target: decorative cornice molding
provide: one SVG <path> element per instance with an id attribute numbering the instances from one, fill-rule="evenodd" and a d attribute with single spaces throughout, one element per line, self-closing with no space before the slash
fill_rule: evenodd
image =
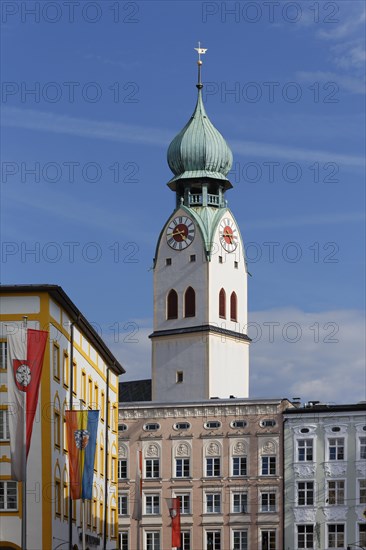
<path id="1" fill-rule="evenodd" d="M 250 338 L 245 334 L 227 329 L 226 329 L 209 324 L 201 325 L 188 327 L 156 331 L 149 335 L 149 338 L 156 338 L 160 337 L 173 336 L 185 334 L 200 333 L 210 333 L 227 336 L 228 337 L 243 341 L 251 342 L 251 338 Z"/>

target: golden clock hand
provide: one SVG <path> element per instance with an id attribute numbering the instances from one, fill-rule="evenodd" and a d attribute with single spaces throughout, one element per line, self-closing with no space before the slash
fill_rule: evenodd
<path id="1" fill-rule="evenodd" d="M 182 239 L 185 240 L 186 238 L 184 231 L 176 230 L 176 232 L 174 232 L 171 234 L 174 238 L 175 235 L 182 235 Z"/>

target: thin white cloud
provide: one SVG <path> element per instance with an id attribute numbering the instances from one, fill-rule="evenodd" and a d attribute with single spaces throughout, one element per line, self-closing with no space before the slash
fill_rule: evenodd
<path id="1" fill-rule="evenodd" d="M 339 19 L 339 23 L 328 24 L 320 28 L 317 34 L 320 38 L 328 40 L 337 40 L 346 38 L 350 36 L 354 36 L 359 30 L 363 34 L 366 17 L 366 12 L 364 2 L 343 2 L 342 10 L 337 17 Z M 351 9 L 350 14 L 346 12 L 345 5 L 351 5 Z"/>
<path id="2" fill-rule="evenodd" d="M 4 126 L 71 135 L 96 139 L 103 139 L 121 142 L 138 143 L 153 146 L 166 147 L 174 135 L 174 131 L 106 121 L 95 121 L 62 115 L 56 115 L 52 113 L 33 110 L 25 110 L 14 107 L 3 107 L 3 122 Z M 365 159 L 362 157 L 319 150 L 315 150 L 292 147 L 291 146 L 249 141 L 231 141 L 230 144 L 234 152 L 245 157 L 251 156 L 269 159 L 278 158 L 294 161 L 325 162 L 335 162 L 347 166 L 358 168 L 365 166 Z"/>
<path id="3" fill-rule="evenodd" d="M 311 83 L 319 81 L 328 83 L 333 82 L 341 88 L 343 88 L 347 91 L 356 94 L 365 94 L 366 90 L 364 77 L 354 76 L 328 71 L 322 71 L 299 71 L 295 73 L 297 78 L 302 81 Z M 328 93 L 332 93 L 330 89 Z"/>

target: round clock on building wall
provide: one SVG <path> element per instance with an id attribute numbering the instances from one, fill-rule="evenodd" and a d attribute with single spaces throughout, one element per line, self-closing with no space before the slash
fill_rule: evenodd
<path id="1" fill-rule="evenodd" d="M 173 219 L 169 224 L 166 231 L 166 236 L 168 245 L 173 249 L 180 251 L 186 248 L 193 242 L 195 235 L 195 226 L 193 222 L 189 217 L 185 216 L 178 216 Z"/>
<path id="2" fill-rule="evenodd" d="M 223 248 L 228 252 L 233 252 L 237 248 L 238 242 L 238 231 L 233 221 L 229 218 L 223 218 L 220 223 L 219 230 L 219 234 L 220 242 Z"/>

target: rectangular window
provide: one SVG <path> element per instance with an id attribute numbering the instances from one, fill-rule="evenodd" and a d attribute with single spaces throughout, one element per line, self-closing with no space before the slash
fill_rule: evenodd
<path id="1" fill-rule="evenodd" d="M 247 458 L 245 457 L 233 457 L 232 460 L 232 475 L 235 476 L 246 476 L 247 474 Z"/>
<path id="2" fill-rule="evenodd" d="M 358 525 L 358 537 L 359 545 L 365 547 L 366 545 L 366 524 L 364 523 Z"/>
<path id="3" fill-rule="evenodd" d="M 222 265 L 223 261 L 223 257 L 221 256 L 219 256 L 219 263 L 221 263 Z"/>
<path id="4" fill-rule="evenodd" d="M 219 493 L 207 493 L 206 496 L 206 513 L 221 513 L 221 494 Z"/>
<path id="5" fill-rule="evenodd" d="M 344 524 L 328 524 L 328 548 L 331 549 L 344 548 L 345 543 L 344 542 Z"/>
<path id="6" fill-rule="evenodd" d="M 298 525 L 297 528 L 297 548 L 300 550 L 304 549 L 311 550 L 314 548 L 314 529 L 313 525 Z"/>
<path id="7" fill-rule="evenodd" d="M 190 262 L 195 262 L 196 260 L 196 255 L 190 255 Z"/>
<path id="8" fill-rule="evenodd" d="M 104 422 L 105 412 L 105 394 L 103 390 L 101 392 L 101 404 L 100 411 L 101 421 Z"/>
<path id="9" fill-rule="evenodd" d="M 127 460 L 125 459 L 122 459 L 118 460 L 118 479 L 127 479 Z"/>
<path id="10" fill-rule="evenodd" d="M 344 505 L 344 498 L 345 484 L 344 480 L 338 480 L 334 481 L 328 481 L 328 505 Z"/>
<path id="11" fill-rule="evenodd" d="M 234 261 L 234 268 L 237 269 L 238 269 L 238 262 L 236 261 Z"/>
<path id="12" fill-rule="evenodd" d="M 221 532 L 219 531 L 207 531 L 206 534 L 206 550 L 221 550 Z"/>
<path id="13" fill-rule="evenodd" d="M 69 368 L 69 356 L 67 352 L 65 350 L 63 353 L 63 382 L 64 386 L 68 387 L 69 385 L 69 379 L 70 375 Z"/>
<path id="14" fill-rule="evenodd" d="M 314 481 L 305 481 L 303 482 L 297 482 L 297 502 L 298 506 L 312 506 L 314 503 Z"/>
<path id="15" fill-rule="evenodd" d="M 81 376 L 81 398 L 85 403 L 86 401 L 86 393 L 87 389 L 86 376 L 86 372 L 84 371 L 82 371 Z"/>
<path id="16" fill-rule="evenodd" d="M 234 530 L 233 533 L 233 550 L 248 550 L 248 532 L 245 530 Z"/>
<path id="17" fill-rule="evenodd" d="M 183 383 L 183 371 L 177 371 L 176 376 L 176 383 Z"/>
<path id="18" fill-rule="evenodd" d="M 145 459 L 145 477 L 148 478 L 159 478 L 160 476 L 160 460 L 158 459 Z"/>
<path id="19" fill-rule="evenodd" d="M 73 395 L 76 396 L 77 394 L 77 376 L 78 372 L 77 367 L 77 363 L 74 359 L 73 362 Z"/>
<path id="20" fill-rule="evenodd" d="M 313 440 L 311 439 L 301 439 L 297 441 L 298 454 L 298 458 L 297 456 L 298 461 L 313 461 Z"/>
<path id="21" fill-rule="evenodd" d="M 161 550 L 160 547 L 160 532 L 156 531 L 152 531 L 150 532 L 146 532 L 146 550 Z"/>
<path id="22" fill-rule="evenodd" d="M 1 341 L 0 342 L 0 370 L 6 370 L 7 368 L 7 341 L 3 340 Z"/>
<path id="23" fill-rule="evenodd" d="M 8 410 L 4 409 L 0 409 L 0 441 L 6 441 L 10 440 L 9 423 L 9 421 Z"/>
<path id="24" fill-rule="evenodd" d="M 99 389 L 97 384 L 94 384 L 94 405 L 95 409 L 98 409 L 99 407 Z"/>
<path id="25" fill-rule="evenodd" d="M 180 550 L 191 550 L 191 533 L 188 531 L 182 531 L 181 534 L 181 539 Z"/>
<path id="26" fill-rule="evenodd" d="M 329 441 L 329 459 L 330 461 L 337 460 L 344 460 L 344 438 L 330 438 Z"/>
<path id="27" fill-rule="evenodd" d="M 89 375 L 88 380 L 88 405 L 91 409 L 92 408 L 93 400 L 93 381 L 91 377 Z"/>
<path id="28" fill-rule="evenodd" d="M 206 458 L 206 476 L 209 477 L 220 477 L 221 471 L 221 464 L 220 457 L 217 457 L 213 458 Z"/>
<path id="29" fill-rule="evenodd" d="M 232 512 L 235 513 L 247 513 L 248 506 L 247 503 L 247 493 L 233 493 L 232 506 Z"/>
<path id="30" fill-rule="evenodd" d="M 149 515 L 153 515 L 160 514 L 160 496 L 156 494 L 149 494 L 145 495 L 145 514 Z"/>
<path id="31" fill-rule="evenodd" d="M 178 494 L 176 495 L 179 500 L 180 504 L 180 511 L 181 515 L 189 514 L 191 513 L 190 502 L 190 495 L 189 493 L 186 493 L 182 494 Z"/>
<path id="32" fill-rule="evenodd" d="M 363 436 L 359 438 L 360 450 L 360 459 L 366 459 L 366 437 Z"/>
<path id="33" fill-rule="evenodd" d="M 366 504 L 366 479 L 360 479 L 359 482 L 359 503 L 362 504 Z"/>
<path id="34" fill-rule="evenodd" d="M 274 530 L 262 530 L 261 533 L 261 550 L 276 550 L 276 531 Z"/>
<path id="35" fill-rule="evenodd" d="M 119 494 L 118 497 L 118 514 L 121 515 L 127 515 L 128 513 L 128 499 L 127 494 Z"/>
<path id="36" fill-rule="evenodd" d="M 175 476 L 180 478 L 183 477 L 189 477 L 190 475 L 190 460 L 189 458 L 185 458 L 183 459 L 176 459 L 175 462 L 176 467 Z"/>
<path id="37" fill-rule="evenodd" d="M 18 510 L 18 487 L 16 481 L 6 481 L 0 480 L 0 511 L 8 511 L 13 512 Z"/>
<path id="38" fill-rule="evenodd" d="M 276 473 L 276 457 L 274 456 L 262 456 L 261 459 L 261 475 L 275 475 Z"/>
<path id="39" fill-rule="evenodd" d="M 55 513 L 57 517 L 61 516 L 61 483 L 59 479 L 56 479 L 55 482 Z"/>
<path id="40" fill-rule="evenodd" d="M 261 495 L 261 512 L 276 512 L 276 493 L 274 492 L 262 492 Z"/>
<path id="41" fill-rule="evenodd" d="M 166 266 L 168 266 L 172 265 L 172 259 L 170 258 L 166 258 Z"/>
<path id="42" fill-rule="evenodd" d="M 58 344 L 54 343 L 53 342 L 52 355 L 52 361 L 53 375 L 55 379 L 59 381 L 60 379 L 60 352 Z"/>
<path id="43" fill-rule="evenodd" d="M 61 436 L 60 430 L 61 430 L 60 422 L 61 422 L 60 416 L 60 412 L 56 410 L 54 410 L 54 443 L 57 448 L 60 448 Z"/>
<path id="44" fill-rule="evenodd" d="M 129 541 L 128 532 L 124 531 L 120 532 L 119 533 L 119 546 L 120 550 L 129 550 Z"/>

